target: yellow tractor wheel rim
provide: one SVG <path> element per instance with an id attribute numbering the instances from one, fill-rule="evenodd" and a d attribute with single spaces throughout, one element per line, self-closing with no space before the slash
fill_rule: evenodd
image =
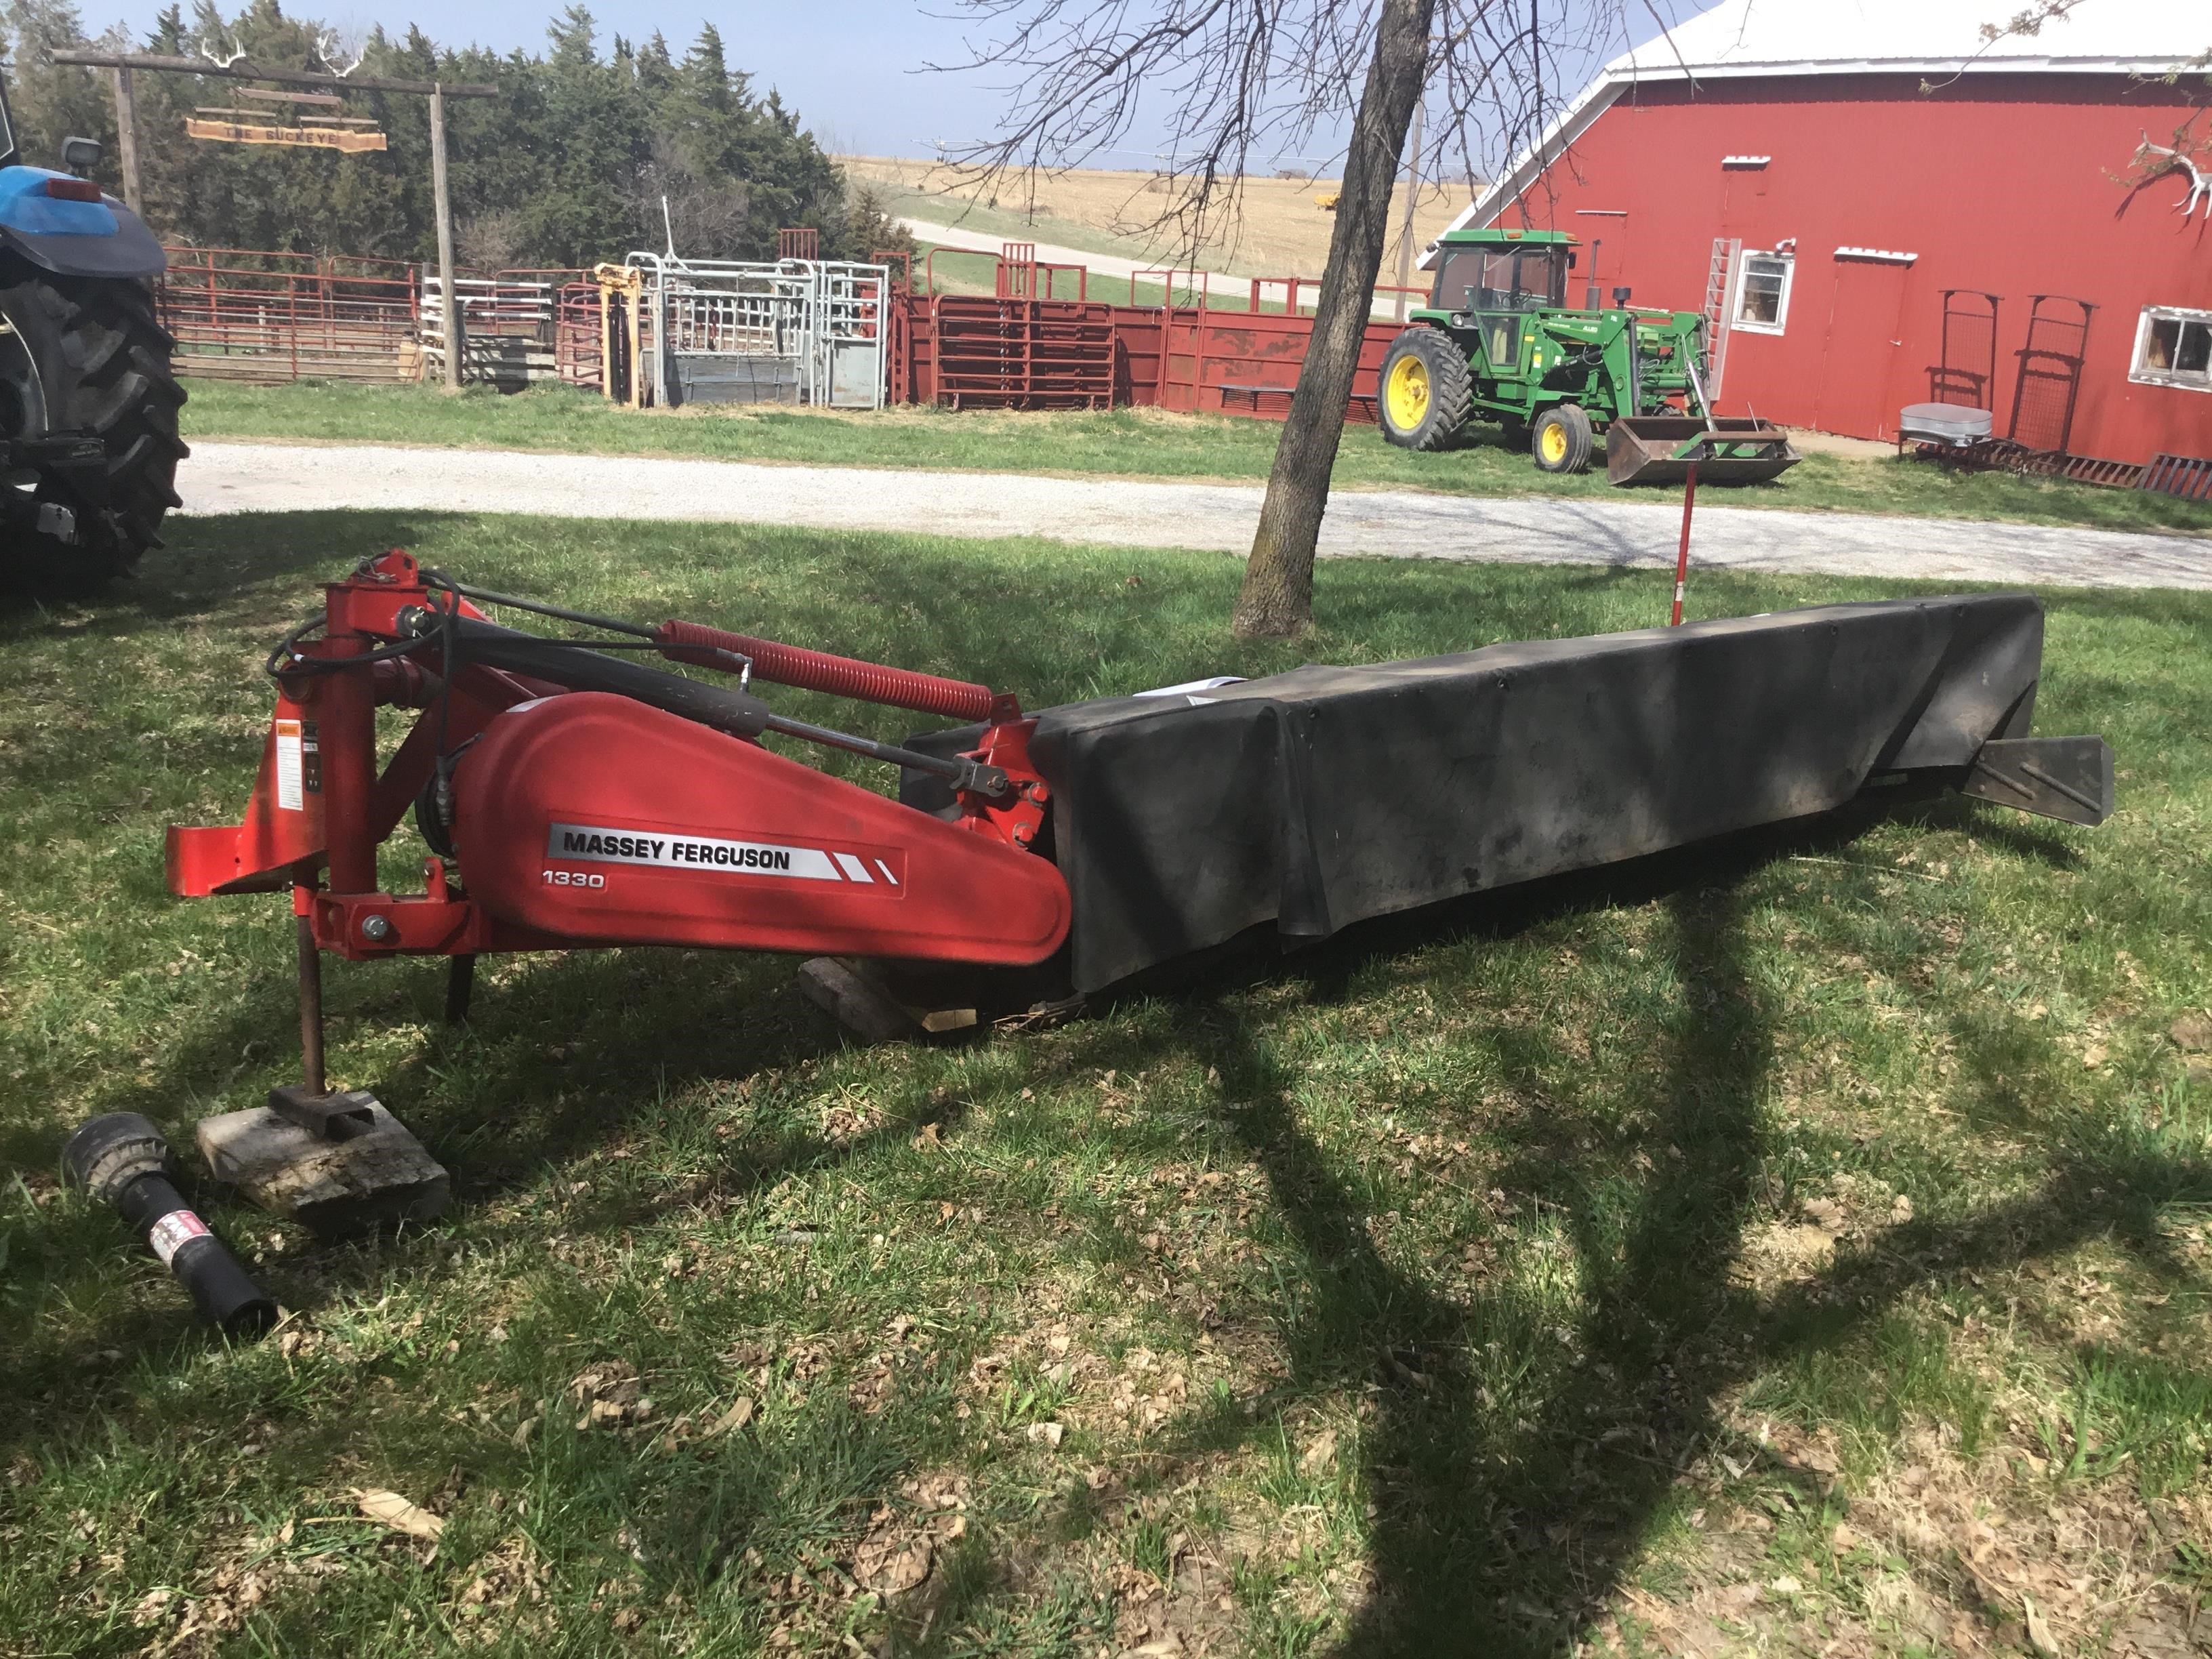
<path id="1" fill-rule="evenodd" d="M 1408 354 L 1398 361 L 1391 369 L 1386 390 L 1388 412 L 1393 426 L 1401 432 L 1409 432 L 1421 425 L 1430 403 L 1430 379 L 1425 362 L 1417 356 Z"/>
<path id="2" fill-rule="evenodd" d="M 1568 453 L 1568 437 L 1564 424 L 1554 422 L 1546 426 L 1540 437 L 1540 451 L 1543 458 L 1547 463 L 1557 464 L 1564 461 Z"/>

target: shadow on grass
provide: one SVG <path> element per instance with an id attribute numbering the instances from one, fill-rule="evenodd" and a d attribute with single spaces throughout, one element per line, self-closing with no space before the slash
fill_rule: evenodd
<path id="1" fill-rule="evenodd" d="M 1251 1413 L 1194 1413 L 1180 1432 L 1187 1453 L 1270 1443 L 1285 1411 L 1351 1395 L 1371 1408 L 1358 1448 L 1374 1589 L 1334 1649 L 1342 1655 L 1573 1655 L 1607 1615 L 1692 1465 L 1736 1439 L 1722 1418 L 1727 1399 L 1778 1362 L 1844 1343 L 1916 1288 L 2062 1251 L 2092 1236 L 2113 1238 L 2165 1278 L 2189 1275 L 2154 1227 L 2160 1205 L 2212 1200 L 2212 1164 L 2139 1134 L 2071 1139 L 2038 1191 L 1980 1215 L 1907 1223 L 1810 1281 L 1763 1301 L 1732 1277 L 1766 1162 L 1765 1108 L 1779 1014 L 1748 976 L 1737 881 L 1767 859 L 1840 848 L 1879 819 L 1863 812 L 1810 822 L 1456 905 L 1454 921 L 1405 918 L 1361 929 L 1293 959 L 1316 1005 L 1336 1001 L 1368 958 L 1456 930 L 1502 938 L 1566 912 L 1662 896 L 1678 997 L 1639 1036 L 1649 1076 L 1622 1117 L 1640 1127 L 1617 1145 L 1579 1139 L 1539 1109 L 1497 1128 L 1508 1145 L 1497 1180 L 1521 1212 L 1553 1221 L 1571 1245 L 1582 1310 L 1572 1331 L 1543 1329 L 1550 1316 L 1509 1282 L 1451 1301 L 1378 1249 L 1350 1166 L 1324 1152 L 1298 1119 L 1295 1087 L 1260 1023 L 1218 994 L 1191 990 L 1176 1002 L 1175 1039 L 1194 1062 L 1218 1071 L 1225 1127 L 1261 1170 L 1302 1258 L 1299 1289 L 1276 1309 L 1291 1376 Z M 1492 1359 L 1516 1351 L 1540 1356 L 1520 1378 L 1502 1376 Z M 1083 1064 L 1130 1064 L 1110 1036 Z"/>
<path id="2" fill-rule="evenodd" d="M 1723 1436 L 1717 1401 L 1776 1358 L 1838 1341 L 1913 1287 L 1973 1266 L 2008 1263 L 2104 1231 L 2153 1256 L 2156 1205 L 2212 1194 L 2212 1172 L 2151 1142 L 2119 1139 L 2067 1147 L 2043 1192 L 1960 1222 L 1915 1222 L 1804 1288 L 1762 1306 L 1729 1281 L 1765 1146 L 1761 1117 L 1777 1018 L 1747 977 L 1735 881 L 1767 859 L 1843 848 L 1873 818 L 1854 813 L 1376 923 L 1267 970 L 1308 979 L 1316 1002 L 1343 999 L 1364 960 L 1469 931 L 1498 938 L 1607 903 L 1664 899 L 1679 998 L 1641 1031 L 1643 1139 L 1657 1156 L 1640 1172 L 1627 1146 L 1580 1146 L 1537 1110 L 1507 1123 L 1504 1183 L 1557 1221 L 1583 1271 L 1583 1311 L 1555 1364 L 1508 1392 L 1483 1356 L 1539 1316 L 1508 1287 L 1455 1303 L 1376 1247 L 1352 1171 L 1307 1133 L 1267 1026 L 1206 988 L 1174 997 L 1171 1041 L 1221 1074 L 1231 1133 L 1264 1174 L 1304 1261 L 1310 1295 L 1282 1313 L 1293 1374 L 1271 1402 L 1279 1410 L 1344 1391 L 1374 1402 L 1360 1448 L 1377 1589 L 1343 1644 L 1344 1652 L 1570 1652 L 1661 1522 L 1678 1473 Z M 678 1087 L 729 1084 L 834 1049 L 837 1037 L 757 959 L 624 952 L 538 964 L 478 1002 L 486 1040 L 441 1036 L 386 1076 L 366 1077 L 460 1172 L 471 1202 L 592 1152 Z M 1027 584 L 1010 605 L 1007 566 L 963 563 L 951 543 L 907 563 L 825 554 L 823 592 L 866 579 L 884 620 L 854 622 L 848 603 L 783 595 L 769 605 L 772 628 L 821 643 L 961 672 L 976 616 L 1044 595 L 1064 615 L 1109 576 Z M 385 544 L 453 538 L 452 520 L 337 514 L 276 519 L 250 560 L 179 544 L 193 584 L 102 611 L 87 632 L 120 639 L 222 610 L 232 621 L 303 611 L 307 584 Z M 195 1029 L 160 1061 L 159 1089 L 182 1104 L 263 1063 L 252 1047 L 289 1047 L 290 985 L 273 972 L 243 1007 Z M 82 1354 L 17 1347 L 0 1364 L 0 1396 L 38 1402 L 11 1416 L 6 1447 L 53 1432 L 97 1434 L 110 1399 L 75 1384 Z M 94 1295 L 115 1261 L 112 1218 L 82 1214 L 10 1271 L 46 1277 L 58 1299 Z M 913 1128 L 897 1119 L 842 1146 L 797 1133 L 722 1152 L 714 1182 L 747 1190 Z M 343 969 L 333 1003 L 349 1020 L 434 1019 L 434 971 Z M 1413 594 L 1446 595 L 1462 579 L 1452 570 L 1398 568 L 1387 587 L 1345 586 L 1338 629 L 1395 626 Z M 2058 836 L 1948 802 L 1907 813 L 1999 841 L 2015 854 L 2066 868 L 2075 854 Z M 1041 626 L 1012 639 L 993 675 L 1050 695 L 1069 675 L 1067 640 Z M 120 1300 L 77 1346 L 141 1352 L 192 1340 L 180 1310 L 150 1320 Z M 1128 655 L 1158 627 L 1166 580 L 1106 612 L 1085 641 Z M 622 550 L 688 537 L 672 576 L 706 592 L 705 531 L 610 526 L 593 543 Z M 1175 568 L 1174 603 L 1220 608 L 1235 567 L 1196 562 Z M 696 1498 L 706 1531 L 741 1530 L 757 1493 L 706 1485 Z M 1539 616 L 1565 614 L 1553 572 L 1493 580 L 1493 587 Z M 1583 601 L 1645 593 L 1643 578 L 1595 570 L 1565 579 Z M 580 1211 L 582 1225 L 613 1230 L 640 1211 L 617 1200 Z M 1188 1442 L 1269 1428 L 1211 1420 L 1188 1425 Z M 858 1486 L 887 1486 L 890 1453 L 875 1442 Z M 1730 595 L 1788 592 L 1788 583 L 1732 578 Z M 1087 1042 L 1104 1066 L 1123 1039 L 1103 1030 Z M 368 1255 L 346 1271 L 368 1283 L 388 1265 Z"/>

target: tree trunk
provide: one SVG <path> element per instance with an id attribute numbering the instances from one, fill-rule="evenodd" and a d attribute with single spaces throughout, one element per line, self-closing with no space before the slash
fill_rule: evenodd
<path id="1" fill-rule="evenodd" d="M 1384 0 L 1375 49 L 1351 136 L 1328 263 L 1322 282 L 1310 340 L 1279 446 L 1234 617 L 1233 629 L 1239 637 L 1288 638 L 1303 632 L 1311 622 L 1313 565 L 1332 472 L 1387 237 L 1389 203 L 1413 110 L 1424 91 L 1428 37 L 1436 0 Z"/>

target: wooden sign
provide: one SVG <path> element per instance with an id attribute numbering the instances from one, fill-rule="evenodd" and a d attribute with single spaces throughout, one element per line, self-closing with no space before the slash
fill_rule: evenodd
<path id="1" fill-rule="evenodd" d="M 188 137 L 228 143 L 322 148 L 349 154 L 387 150 L 386 135 L 381 131 L 362 131 L 334 126 L 272 125 L 190 117 L 185 121 Z"/>

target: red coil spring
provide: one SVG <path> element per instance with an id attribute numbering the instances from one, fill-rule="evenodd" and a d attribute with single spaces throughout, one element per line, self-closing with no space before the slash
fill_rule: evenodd
<path id="1" fill-rule="evenodd" d="M 754 678 L 964 720 L 988 720 L 996 698 L 989 687 L 828 653 L 672 619 L 655 630 L 665 656 L 710 667 L 727 668 L 727 661 L 713 654 L 716 651 L 738 653 L 751 659 Z"/>

